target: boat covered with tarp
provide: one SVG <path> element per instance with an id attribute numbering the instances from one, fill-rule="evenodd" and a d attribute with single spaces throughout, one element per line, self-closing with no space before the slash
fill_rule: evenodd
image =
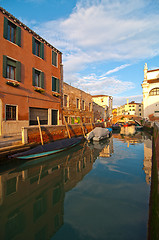
<path id="1" fill-rule="evenodd" d="M 71 138 L 63 139 L 48 143 L 47 144 L 39 145 L 33 148 L 26 151 L 14 154 L 8 157 L 11 158 L 15 158 L 27 160 L 30 159 L 38 158 L 53 154 L 66 150 L 69 148 L 74 146 L 81 142 L 83 138 L 83 136 L 78 136 L 80 137 L 75 137 Z"/>
<path id="2" fill-rule="evenodd" d="M 99 141 L 104 139 L 109 138 L 110 134 L 110 133 L 109 129 L 100 127 L 97 127 L 95 128 L 90 132 L 86 135 L 86 140 L 91 141 L 91 140 L 95 141 Z"/>

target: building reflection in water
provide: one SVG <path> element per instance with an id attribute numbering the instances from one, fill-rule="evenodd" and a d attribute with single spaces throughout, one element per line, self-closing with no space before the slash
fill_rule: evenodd
<path id="1" fill-rule="evenodd" d="M 65 152 L 52 156 L 43 158 L 37 161 L 33 161 L 25 162 L 15 169 L 1 173 L 0 178 L 0 224 L 1 228 L 0 235 L 0 239 L 5 239 L 9 240 L 12 239 L 21 240 L 30 239 L 41 240 L 50 239 L 58 230 L 63 225 L 64 213 L 64 203 L 65 193 L 75 187 L 77 183 L 83 179 L 83 177 L 91 171 L 93 164 L 98 157 L 107 158 L 111 157 L 114 151 L 113 146 L 113 138 L 117 138 L 122 141 L 132 144 L 143 141 L 143 137 L 141 133 L 133 136 L 125 136 L 118 134 L 114 134 L 111 138 L 98 143 L 89 143 L 85 142 Z M 146 174 L 146 180 L 149 184 L 151 175 L 151 157 L 152 153 L 151 146 L 151 140 L 144 138 L 144 170 Z"/>
<path id="2" fill-rule="evenodd" d="M 75 147 L 66 153 L 62 153 L 41 159 L 39 164 L 38 161 L 27 162 L 23 164 L 16 169 L 2 173 L 0 176 L 0 224 L 1 228 L 0 235 L 0 239 L 35 239 L 41 240 L 49 239 L 54 235 L 63 224 L 64 206 L 64 201 L 65 193 L 74 187 L 92 168 L 93 163 L 99 154 L 98 150 L 95 154 L 94 149 L 89 148 L 85 141 L 85 143 Z"/>

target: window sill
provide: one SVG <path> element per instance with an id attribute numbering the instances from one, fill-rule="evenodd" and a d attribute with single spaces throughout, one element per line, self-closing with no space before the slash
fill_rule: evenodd
<path id="1" fill-rule="evenodd" d="M 10 86 L 17 87 L 20 85 L 18 81 L 14 80 L 7 80 L 6 84 Z"/>
<path id="2" fill-rule="evenodd" d="M 60 96 L 60 93 L 56 92 L 52 92 L 52 95 L 58 97 Z"/>
<path id="3" fill-rule="evenodd" d="M 38 87 L 34 87 L 34 91 L 41 93 L 44 93 L 46 91 L 42 88 Z"/>

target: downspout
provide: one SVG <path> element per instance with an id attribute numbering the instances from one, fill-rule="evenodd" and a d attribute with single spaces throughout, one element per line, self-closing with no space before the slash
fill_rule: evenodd
<path id="1" fill-rule="evenodd" d="M 2 134 L 2 100 L 0 98 L 0 137 Z"/>

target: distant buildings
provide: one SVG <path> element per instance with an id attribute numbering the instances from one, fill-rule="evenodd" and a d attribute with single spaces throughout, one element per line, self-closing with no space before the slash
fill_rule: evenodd
<path id="1" fill-rule="evenodd" d="M 143 101 L 144 113 L 144 117 L 149 119 L 150 120 L 154 121 L 155 120 L 159 120 L 159 69 L 149 70 L 148 69 L 147 64 L 145 64 L 144 69 L 144 80 L 142 84 L 143 92 Z"/>
<path id="2" fill-rule="evenodd" d="M 135 101 L 131 101 L 130 104 L 127 99 L 127 104 L 121 106 L 117 108 L 117 116 L 122 115 L 134 115 L 139 117 L 143 117 L 143 104 L 141 103 L 135 103 Z"/>

